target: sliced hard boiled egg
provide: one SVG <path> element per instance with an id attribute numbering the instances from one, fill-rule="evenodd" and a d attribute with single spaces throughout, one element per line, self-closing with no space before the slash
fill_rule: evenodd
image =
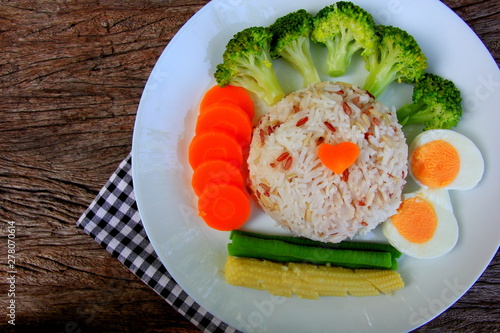
<path id="1" fill-rule="evenodd" d="M 422 132 L 413 140 L 409 148 L 409 173 L 418 184 L 423 187 L 462 190 L 470 189 L 476 186 L 481 179 L 484 171 L 484 162 L 481 153 L 477 147 L 469 138 L 455 131 L 442 129 L 435 129 Z"/>
<path id="2" fill-rule="evenodd" d="M 389 243 L 403 253 L 409 256 L 419 258 L 435 258 L 443 255 L 449 252 L 455 245 L 458 239 L 458 224 L 453 212 L 451 201 L 447 190 L 423 188 L 415 192 L 403 194 L 402 201 L 397 213 L 382 224 L 382 230 Z"/>

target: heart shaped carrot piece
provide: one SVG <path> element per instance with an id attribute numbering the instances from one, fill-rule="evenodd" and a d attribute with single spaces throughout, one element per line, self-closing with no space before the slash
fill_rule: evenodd
<path id="1" fill-rule="evenodd" d="M 326 143 L 321 144 L 318 148 L 318 156 L 322 163 L 327 167 L 337 174 L 340 175 L 350 166 L 355 162 L 359 155 L 359 148 L 356 144 L 349 142 L 344 142 L 337 145 L 333 145 Z"/>

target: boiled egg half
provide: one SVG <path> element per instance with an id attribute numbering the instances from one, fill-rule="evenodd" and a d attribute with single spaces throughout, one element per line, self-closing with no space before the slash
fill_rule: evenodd
<path id="1" fill-rule="evenodd" d="M 455 131 L 442 129 L 435 129 L 422 132 L 413 140 L 409 148 L 409 172 L 413 179 L 422 187 L 446 189 L 465 190 L 475 187 L 482 178 L 484 170 L 484 162 L 481 153 L 477 147 L 469 138 Z"/>
<path id="2" fill-rule="evenodd" d="M 455 245 L 458 239 L 459 231 L 457 221 L 453 213 L 453 207 L 447 190 L 439 189 L 421 188 L 420 190 L 402 195 L 402 202 L 396 214 L 392 216 L 382 224 L 382 230 L 389 243 L 406 255 L 417 258 L 435 258 L 443 255 L 449 252 Z"/>

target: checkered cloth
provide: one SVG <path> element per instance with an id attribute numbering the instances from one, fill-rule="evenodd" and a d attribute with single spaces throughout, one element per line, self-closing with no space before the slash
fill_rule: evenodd
<path id="1" fill-rule="evenodd" d="M 166 300 L 169 304 L 201 330 L 205 332 L 238 332 L 230 326 L 216 318 L 192 299 L 174 280 L 160 261 L 151 244 L 143 227 L 138 211 L 133 190 L 131 171 L 131 156 L 129 155 L 119 166 L 91 204 L 79 219 L 76 224 L 128 268 L 157 293 Z"/>

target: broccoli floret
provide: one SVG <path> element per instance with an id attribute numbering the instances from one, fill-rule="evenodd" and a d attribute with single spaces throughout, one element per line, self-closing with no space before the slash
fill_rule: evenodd
<path id="1" fill-rule="evenodd" d="M 462 115 L 461 95 L 459 90 L 452 81 L 443 78 L 435 74 L 427 73 L 414 85 L 412 98 L 413 102 L 403 106 L 397 112 L 398 121 L 404 126 L 415 124 L 421 124 L 425 125 L 424 130 L 433 129 L 449 129 L 457 125 Z"/>
<path id="2" fill-rule="evenodd" d="M 364 55 L 365 66 L 369 73 L 367 77 L 363 88 L 371 93 L 373 96 L 378 97 L 384 92 L 388 85 L 394 81 L 410 83 L 416 82 L 424 73 L 427 67 L 427 60 L 425 55 L 416 41 L 408 32 L 396 27 L 379 25 L 377 31 L 380 41 L 375 52 L 370 55 Z"/>
<path id="3" fill-rule="evenodd" d="M 358 50 L 362 50 L 361 55 L 368 55 L 373 54 L 377 45 L 376 25 L 372 15 L 365 10 L 351 2 L 345 1 L 340 1 L 323 8 L 317 13 L 313 20 L 313 30 L 311 36 L 312 41 L 325 45 L 328 49 L 326 62 L 328 74 L 333 77 L 343 76 L 350 65 L 353 56 Z"/>
<path id="4" fill-rule="evenodd" d="M 282 57 L 288 62 L 300 73 L 304 81 L 304 86 L 314 83 L 320 82 L 320 78 L 313 61 L 310 49 L 310 36 L 312 28 L 312 15 L 304 9 L 290 13 L 277 19 L 270 27 L 273 36 L 271 44 L 271 57 L 276 58 Z"/>
<path id="5" fill-rule="evenodd" d="M 254 93 L 269 105 L 271 105 L 282 99 L 285 95 L 278 81 L 270 53 L 270 44 L 272 39 L 272 35 L 268 27 L 249 27 L 235 34 L 231 40 L 227 43 L 226 48 L 223 54 L 223 62 L 217 66 L 214 76 L 219 86 L 223 87 L 229 84 L 242 87 Z"/>

